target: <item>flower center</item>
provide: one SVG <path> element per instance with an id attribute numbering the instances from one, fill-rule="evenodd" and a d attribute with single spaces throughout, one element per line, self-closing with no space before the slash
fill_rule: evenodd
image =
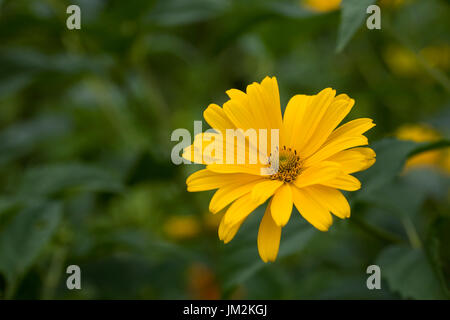
<path id="1" fill-rule="evenodd" d="M 286 146 L 283 146 L 278 155 L 278 160 L 276 154 L 270 156 L 269 161 L 270 166 L 276 170 L 276 165 L 278 161 L 278 171 L 270 176 L 270 179 L 274 180 L 278 180 L 286 182 L 293 182 L 302 170 L 302 162 L 297 154 L 296 150 L 292 150 L 291 148 L 286 148 Z"/>

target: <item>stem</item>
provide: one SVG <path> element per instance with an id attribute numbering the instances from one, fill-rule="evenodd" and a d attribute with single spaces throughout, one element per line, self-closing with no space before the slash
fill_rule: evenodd
<path id="1" fill-rule="evenodd" d="M 44 283 L 41 295 L 44 300 L 52 299 L 53 295 L 54 295 L 55 289 L 61 277 L 62 270 L 66 255 L 66 251 L 63 247 L 59 249 L 57 249 L 53 255 L 50 267 L 48 271 L 44 280 Z"/>
<path id="2" fill-rule="evenodd" d="M 415 227 L 410 219 L 406 217 L 402 219 L 402 223 L 404 227 L 408 237 L 410 243 L 413 248 L 422 248 L 422 243 Z"/>

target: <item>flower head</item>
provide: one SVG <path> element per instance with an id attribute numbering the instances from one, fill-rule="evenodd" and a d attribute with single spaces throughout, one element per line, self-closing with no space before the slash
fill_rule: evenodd
<path id="1" fill-rule="evenodd" d="M 373 150 L 363 146 L 368 144 L 368 140 L 363 134 L 375 125 L 371 119 L 364 118 L 353 120 L 338 127 L 354 105 L 354 100 L 344 94 L 336 95 L 335 90 L 328 88 L 315 95 L 296 95 L 291 98 L 282 117 L 277 80 L 267 76 L 261 83 L 253 83 L 247 87 L 246 93 L 235 89 L 227 91 L 230 100 L 221 107 L 212 103 L 204 112 L 204 119 L 216 132 L 206 132 L 195 137 L 193 144 L 184 150 L 183 157 L 207 165 L 205 169 L 197 171 L 187 179 L 188 191 L 200 191 L 218 189 L 212 198 L 210 204 L 210 212 L 215 213 L 227 208 L 219 226 L 219 238 L 226 243 L 231 241 L 247 217 L 258 207 L 269 200 L 259 228 L 258 237 L 258 248 L 261 259 L 266 262 L 275 260 L 278 252 L 282 228 L 288 223 L 294 205 L 306 220 L 321 231 L 327 231 L 333 222 L 331 213 L 340 218 L 348 218 L 350 214 L 350 207 L 346 199 L 339 190 L 354 191 L 360 189 L 361 183 L 350 174 L 369 168 L 375 161 L 375 154 Z M 225 154 L 231 141 L 222 139 L 223 133 L 231 129 L 255 129 L 259 144 L 255 144 L 245 135 L 245 148 L 239 157 L 239 148 L 231 147 L 235 151 L 233 160 L 248 160 L 252 150 L 256 149 L 259 156 L 267 161 L 258 163 L 224 163 L 220 160 L 213 164 L 205 159 L 223 160 L 218 154 Z M 194 157 L 212 145 L 213 141 L 221 141 L 223 148 L 222 152 L 213 152 L 211 157 Z M 279 137 L 265 134 L 260 129 L 279 132 Z M 266 139 L 270 142 L 266 145 L 260 143 Z"/>

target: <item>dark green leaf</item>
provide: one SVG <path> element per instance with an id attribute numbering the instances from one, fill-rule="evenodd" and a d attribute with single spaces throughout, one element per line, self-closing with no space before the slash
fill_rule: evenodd
<path id="1" fill-rule="evenodd" d="M 148 17 L 151 21 L 155 21 L 159 24 L 167 26 L 173 26 L 189 24 L 210 19 L 220 14 L 227 7 L 227 3 L 222 0 L 195 0 L 191 1 L 175 0 L 158 1 L 158 2 Z"/>
<path id="2" fill-rule="evenodd" d="M 362 191 L 358 192 L 357 197 L 363 197 L 377 189 L 385 186 L 393 180 L 402 170 L 405 162 L 410 156 L 423 152 L 444 147 L 448 145 L 447 141 L 434 142 L 421 144 L 410 141 L 406 141 L 394 139 L 384 139 L 373 144 L 372 147 L 376 153 L 376 163 L 369 169 L 357 175 L 363 185 Z"/>
<path id="3" fill-rule="evenodd" d="M 294 18 L 302 18 L 309 17 L 315 15 L 315 13 L 309 10 L 307 10 L 300 6 L 296 3 L 293 3 L 280 1 L 278 2 L 269 2 L 265 3 L 265 9 L 269 12 L 285 17 Z"/>
<path id="4" fill-rule="evenodd" d="M 6 163 L 26 154 L 31 151 L 41 143 L 45 141 L 66 134 L 71 128 L 71 123 L 68 117 L 56 115 L 44 115 L 37 118 L 22 123 L 16 124 L 0 132 L 0 164 L 4 165 Z"/>
<path id="5" fill-rule="evenodd" d="M 0 271 L 7 279 L 10 287 L 14 287 L 17 279 L 25 273 L 27 269 L 31 266 L 43 248 L 51 238 L 59 223 L 61 214 L 61 204 L 53 202 L 51 203 L 38 203 L 24 209 L 16 215 L 10 223 L 6 225 L 0 233 Z"/>
<path id="6" fill-rule="evenodd" d="M 244 282 L 265 266 L 270 266 L 270 264 L 265 264 L 259 257 L 257 246 L 257 236 L 259 225 L 258 213 L 254 211 L 253 216 L 239 232 L 240 234 L 231 243 L 226 244 L 225 257 L 223 262 L 223 284 L 225 291 L 240 283 Z M 277 261 L 285 257 L 301 251 L 306 246 L 316 230 L 310 224 L 300 220 L 298 215 L 283 229 Z"/>
<path id="7" fill-rule="evenodd" d="M 356 32 L 360 26 L 363 22 L 366 15 L 366 10 L 368 6 L 374 4 L 377 0 L 343 0 L 341 6 L 341 22 L 339 28 L 337 45 L 336 49 L 338 52 L 342 51 L 347 44 Z"/>
<path id="8" fill-rule="evenodd" d="M 403 298 L 424 299 L 443 299 L 447 298 L 432 267 L 423 251 L 419 249 L 415 249 L 401 246 L 392 246 L 385 249 L 381 254 L 377 260 L 377 264 L 380 266 L 382 278 L 386 280 L 391 290 L 400 294 Z"/>
<path id="9" fill-rule="evenodd" d="M 122 189 L 122 185 L 116 175 L 109 171 L 99 167 L 81 164 L 61 164 L 57 165 L 50 165 L 38 167 L 31 169 L 26 172 L 20 185 L 18 194 L 21 196 L 27 196 L 31 195 L 40 196 L 48 196 L 71 189 L 76 189 L 93 192 L 118 192 Z"/>

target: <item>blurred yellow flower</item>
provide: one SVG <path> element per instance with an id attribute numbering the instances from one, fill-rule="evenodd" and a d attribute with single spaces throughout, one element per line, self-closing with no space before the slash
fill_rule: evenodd
<path id="1" fill-rule="evenodd" d="M 333 11 L 339 9 L 342 0 L 301 0 L 302 4 L 306 7 L 318 12 L 328 12 Z M 405 0 L 380 0 L 377 4 L 383 7 L 388 7 L 395 8 L 399 7 L 403 5 L 408 1 Z"/>
<path id="2" fill-rule="evenodd" d="M 401 46 L 395 45 L 391 45 L 386 48 L 384 52 L 384 57 L 387 64 L 393 73 L 404 76 L 410 76 L 416 74 L 420 71 L 420 66 L 413 52 L 410 51 Z"/>
<path id="3" fill-rule="evenodd" d="M 337 10 L 340 6 L 341 0 L 304 0 L 302 1 L 304 5 L 312 10 L 319 12 L 327 12 Z"/>
<path id="4" fill-rule="evenodd" d="M 166 222 L 164 226 L 164 230 L 166 234 L 169 238 L 177 240 L 186 239 L 192 238 L 199 234 L 200 228 L 198 221 L 194 217 L 190 216 L 186 216 L 173 216 L 169 218 Z"/>
<path id="5" fill-rule="evenodd" d="M 386 48 L 384 52 L 384 59 L 391 70 L 398 75 L 409 76 L 417 75 L 423 73 L 422 67 L 415 54 L 411 51 L 401 46 L 395 45 L 391 45 Z M 450 69 L 450 46 L 446 45 L 437 45 L 423 48 L 420 53 L 424 60 L 428 62 L 430 66 L 447 71 Z"/>
<path id="6" fill-rule="evenodd" d="M 199 134 L 194 139 L 203 141 L 200 148 L 206 149 L 228 129 L 254 129 L 255 133 L 260 129 L 279 130 L 280 149 L 276 154 L 271 154 L 271 148 L 252 145 L 263 158 L 269 161 L 265 164 L 230 164 L 208 163 L 204 158 L 195 157 L 196 152 L 202 154 L 195 142 L 184 150 L 183 157 L 188 160 L 207 165 L 206 169 L 200 170 L 191 175 L 186 181 L 188 190 L 192 192 L 218 189 L 210 203 L 210 212 L 216 213 L 228 207 L 219 226 L 219 238 L 226 243 L 231 241 L 248 215 L 265 202 L 269 201 L 258 232 L 258 248 L 261 259 L 266 262 L 275 260 L 278 252 L 282 227 L 288 223 L 294 204 L 305 219 L 320 231 L 327 231 L 332 223 L 332 213 L 340 218 L 348 218 L 350 214 L 350 207 L 346 199 L 339 190 L 354 191 L 361 187 L 360 182 L 350 174 L 369 168 L 375 161 L 375 153 L 371 148 L 360 147 L 368 144 L 368 140 L 363 134 L 375 125 L 370 118 L 357 119 L 337 127 L 353 107 L 355 101 L 344 94 L 336 95 L 336 91 L 328 87 L 315 95 L 296 95 L 289 101 L 282 119 L 278 86 L 275 78 L 266 77 L 261 83 L 253 83 L 247 87 L 246 93 L 233 89 L 226 92 L 230 98 L 222 107 L 212 104 L 204 111 L 204 118 L 217 133 Z M 244 158 L 248 158 L 250 147 L 246 142 Z M 277 171 L 267 170 L 277 163 Z M 268 175 L 262 174 L 262 168 L 272 173 Z"/>
<path id="7" fill-rule="evenodd" d="M 406 170 L 417 167 L 432 166 L 440 168 L 449 173 L 450 173 L 450 148 L 444 148 L 446 149 L 432 150 L 414 156 L 407 161 L 405 165 Z M 405 140 L 417 142 L 429 142 L 438 141 L 441 137 L 439 133 L 430 127 L 423 125 L 414 124 L 410 125 L 405 125 L 399 128 L 396 133 L 396 137 L 401 140 Z"/>

